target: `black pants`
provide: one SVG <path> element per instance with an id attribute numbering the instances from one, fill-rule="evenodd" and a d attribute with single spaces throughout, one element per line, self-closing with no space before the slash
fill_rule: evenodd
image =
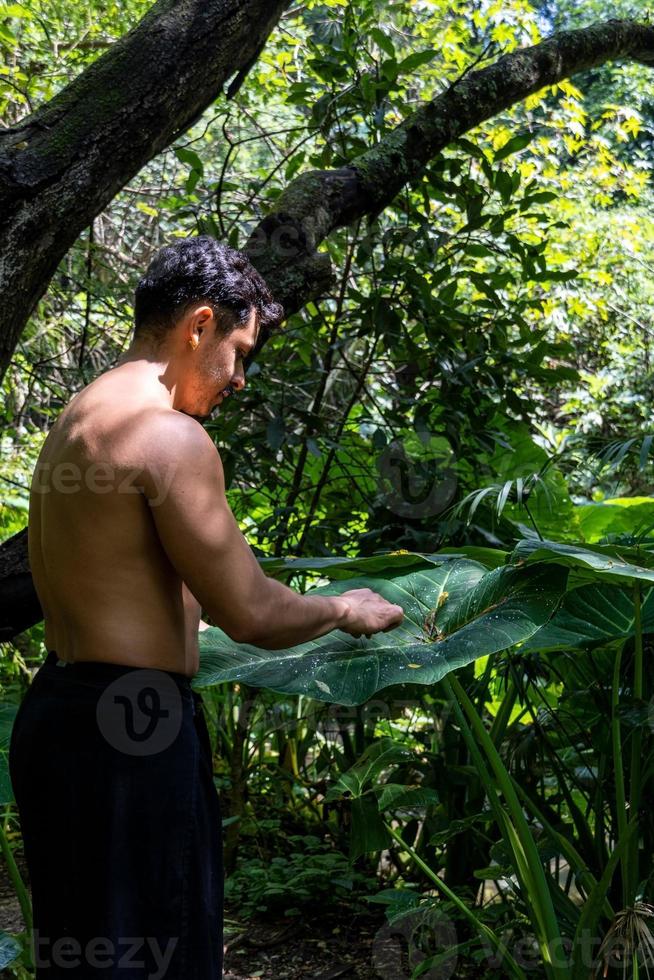
<path id="1" fill-rule="evenodd" d="M 220 805 L 212 774 L 211 747 L 199 697 L 184 674 L 95 662 L 63 663 L 52 650 L 36 675 L 17 713 L 10 744 L 10 774 L 20 818 L 33 901 L 34 927 L 32 940 L 38 980 L 96 980 L 221 980 L 223 949 L 223 861 Z"/>

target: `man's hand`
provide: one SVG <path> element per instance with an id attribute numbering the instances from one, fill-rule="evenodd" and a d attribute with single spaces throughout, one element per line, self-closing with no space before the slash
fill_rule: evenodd
<path id="1" fill-rule="evenodd" d="M 404 612 L 401 606 L 391 603 L 367 587 L 348 591 L 341 594 L 340 598 L 347 601 L 349 608 L 349 614 L 345 623 L 340 628 L 351 635 L 357 637 L 364 636 L 369 639 L 372 634 L 380 631 L 387 632 L 400 625 L 404 617 Z"/>

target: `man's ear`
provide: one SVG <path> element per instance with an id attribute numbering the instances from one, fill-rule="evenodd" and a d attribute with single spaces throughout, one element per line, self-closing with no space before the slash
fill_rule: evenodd
<path id="1" fill-rule="evenodd" d="M 206 304 L 202 304 L 193 310 L 193 317 L 195 324 L 199 327 L 205 328 L 213 318 L 214 313 L 212 308 Z"/>
<path id="2" fill-rule="evenodd" d="M 188 338 L 190 342 L 199 341 L 201 333 L 208 327 L 212 320 L 214 315 L 213 309 L 208 304 L 199 304 L 191 309 L 186 317 Z"/>

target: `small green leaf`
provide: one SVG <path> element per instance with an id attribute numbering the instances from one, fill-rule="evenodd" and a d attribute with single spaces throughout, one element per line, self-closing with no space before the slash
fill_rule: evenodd
<path id="1" fill-rule="evenodd" d="M 290 160 L 285 170 L 285 176 L 286 180 L 290 180 L 298 172 L 304 161 L 306 154 L 302 151 L 293 156 Z"/>
<path id="2" fill-rule="evenodd" d="M 153 217 L 157 217 L 158 213 L 156 209 L 147 204 L 143 202 L 137 202 L 136 207 L 141 212 Z"/>
<path id="3" fill-rule="evenodd" d="M 286 434 L 284 421 L 280 416 L 276 416 L 268 422 L 266 433 L 268 443 L 274 451 L 278 450 L 284 440 Z"/>
<path id="4" fill-rule="evenodd" d="M 513 181 L 510 174 L 503 170 L 499 170 L 495 176 L 495 185 L 501 196 L 504 203 L 508 203 L 513 193 Z"/>
<path id="5" fill-rule="evenodd" d="M 195 188 L 197 184 L 200 177 L 200 172 L 194 169 L 190 172 L 189 176 L 186 181 L 185 188 L 186 194 L 191 194 Z"/>
<path id="6" fill-rule="evenodd" d="M 382 51 L 390 57 L 395 58 L 395 49 L 391 38 L 380 29 L 374 26 L 370 31 L 370 35 Z"/>
<path id="7" fill-rule="evenodd" d="M 552 191 L 542 191 L 537 193 L 526 196 L 521 200 L 519 206 L 521 212 L 535 203 L 547 203 L 557 199 L 559 195 Z"/>
<path id="8" fill-rule="evenodd" d="M 535 134 L 531 133 L 523 133 L 515 136 L 508 140 L 494 155 L 494 162 L 498 162 L 504 159 L 513 153 L 517 152 L 529 144 L 533 138 Z"/>
<path id="9" fill-rule="evenodd" d="M 399 63 L 399 72 L 406 74 L 411 72 L 422 65 L 431 61 L 437 56 L 438 52 L 436 48 L 432 48 L 411 54 Z"/>
<path id="10" fill-rule="evenodd" d="M 198 172 L 198 174 L 203 175 L 204 171 L 203 164 L 199 156 L 196 152 L 185 147 L 180 147 L 173 149 L 176 156 L 180 161 L 189 165 L 194 170 Z"/>

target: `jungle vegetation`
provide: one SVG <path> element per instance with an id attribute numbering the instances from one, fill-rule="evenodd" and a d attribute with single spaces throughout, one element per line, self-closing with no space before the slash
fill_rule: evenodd
<path id="1" fill-rule="evenodd" d="M 0 5 L 0 351 L 2 432 L 0 490 L 0 846 L 28 928 L 31 902 L 15 858 L 22 841 L 5 763 L 12 719 L 45 652 L 41 616 L 26 560 L 27 502 L 32 470 L 49 426 L 72 395 L 112 365 L 131 340 L 133 288 L 153 251 L 173 237 L 204 233 L 247 251 L 288 312 L 282 331 L 263 339 L 248 365 L 248 386 L 207 428 L 222 454 L 233 511 L 266 572 L 299 589 L 335 593 L 366 584 L 406 609 L 402 628 L 364 640 L 336 632 L 285 651 L 236 645 L 214 624 L 200 635 L 202 662 L 197 678 L 215 747 L 215 775 L 223 803 L 228 903 L 240 915 L 298 915 L 315 905 L 378 906 L 406 941 L 406 977 L 534 977 L 555 980 L 647 975 L 654 949 L 653 671 L 654 567 L 652 303 L 654 299 L 654 29 L 646 0 L 357 0 L 187 2 L 32 0 Z M 16 977 L 33 976 L 24 932 L 0 935 L 0 964 Z"/>

